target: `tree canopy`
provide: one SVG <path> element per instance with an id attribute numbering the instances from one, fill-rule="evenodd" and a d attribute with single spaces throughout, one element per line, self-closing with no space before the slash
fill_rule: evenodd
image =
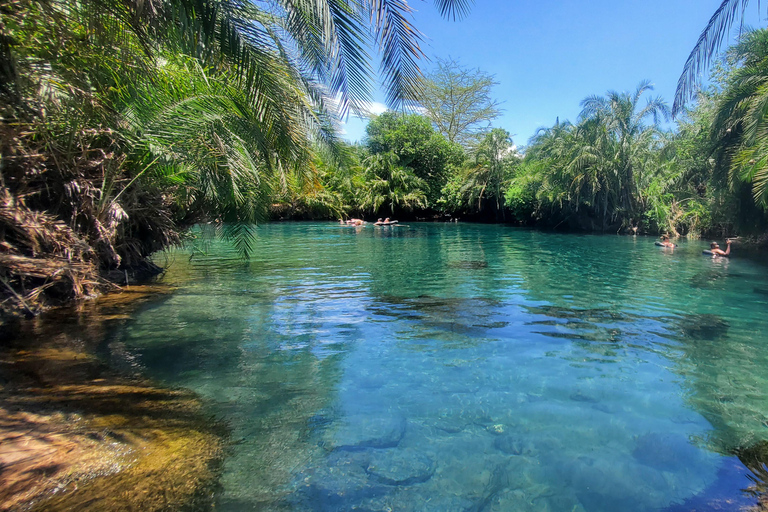
<path id="1" fill-rule="evenodd" d="M 401 114 L 389 111 L 371 119 L 366 129 L 365 145 L 371 154 L 392 153 L 397 156 L 399 165 L 411 169 L 416 177 L 422 180 L 426 187 L 424 191 L 429 205 L 433 207 L 440 195 L 442 189 L 448 178 L 451 167 L 459 165 L 463 159 L 463 149 L 457 144 L 451 143 L 442 135 L 434 130 L 427 118 L 417 114 Z"/>
<path id="2" fill-rule="evenodd" d="M 492 93 L 493 88 L 497 83 L 492 75 L 478 69 L 467 68 L 453 60 L 438 59 L 436 69 L 425 75 L 418 99 L 426 114 L 438 130 L 451 142 L 456 142 L 466 147 L 476 143 L 481 134 L 489 129 L 491 122 L 501 114 L 500 102 L 493 98 Z"/>
<path id="3" fill-rule="evenodd" d="M 712 137 L 717 141 L 717 145 L 723 160 L 728 182 L 733 185 L 739 182 L 746 182 L 751 190 L 755 203 L 764 209 L 768 208 L 768 113 L 765 108 L 768 103 L 768 29 L 747 32 L 736 45 L 728 52 L 732 62 L 739 65 L 727 79 L 725 89 L 716 104 L 715 115 L 712 126 Z"/>

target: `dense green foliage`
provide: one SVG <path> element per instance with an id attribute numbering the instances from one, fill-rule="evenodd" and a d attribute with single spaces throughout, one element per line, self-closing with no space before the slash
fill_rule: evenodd
<path id="1" fill-rule="evenodd" d="M 767 102 L 764 67 L 768 51 L 768 35 L 762 31 L 747 34 L 729 54 L 727 62 L 718 67 L 713 87 L 700 93 L 694 107 L 679 115 L 674 129 L 664 129 L 660 123 L 669 119 L 669 108 L 662 98 L 652 96 L 652 86 L 644 81 L 631 93 L 613 91 L 583 99 L 581 115 L 575 124 L 565 121 L 539 131 L 520 154 L 506 131 L 497 127 L 483 132 L 471 147 L 462 148 L 449 142 L 425 116 L 388 112 L 370 121 L 365 142 L 353 152 L 357 156 L 354 165 L 337 168 L 343 182 L 326 180 L 324 187 L 345 202 L 340 212 L 374 217 L 380 215 L 448 216 L 512 222 L 563 229 L 639 233 L 669 233 L 676 236 L 762 235 L 767 227 L 768 161 L 763 102 Z"/>
<path id="2" fill-rule="evenodd" d="M 418 67 L 420 35 L 409 22 L 410 7 L 405 2 L 349 2 L 345 0 L 277 0 L 265 4 L 231 0 L 163 0 L 143 3 L 126 0 L 24 0 L 0 5 L 0 110 L 2 135 L 0 189 L 1 277 L 4 291 L 27 310 L 44 292 L 65 297 L 86 295 L 100 286 L 104 275 L 125 276 L 153 252 L 181 241 L 187 227 L 199 222 L 211 222 L 246 255 L 253 251 L 252 223 L 267 218 L 273 208 L 286 204 L 301 206 L 313 214 L 340 214 L 348 205 L 336 169 L 353 160 L 336 139 L 333 124 L 337 114 L 364 111 L 370 98 L 374 74 L 368 49 L 381 49 L 381 75 L 391 104 L 398 108 L 416 96 L 422 80 Z M 462 0 L 434 0 L 442 15 L 463 15 L 468 4 Z M 338 183 L 339 192 L 323 186 Z"/>
<path id="3" fill-rule="evenodd" d="M 485 218 L 500 221 L 506 219 L 504 204 L 504 191 L 519 160 L 510 135 L 505 129 L 494 128 L 483 136 L 466 162 L 449 181 L 443 191 L 442 202 L 451 213 L 480 214 Z"/>
<path id="4" fill-rule="evenodd" d="M 564 122 L 540 130 L 520 155 L 505 130 L 494 127 L 479 134 L 475 143 L 462 149 L 451 145 L 439 131 L 440 123 L 425 116 L 388 112 L 371 121 L 364 144 L 357 148 L 356 171 L 340 171 L 342 175 L 355 177 L 342 189 L 328 181 L 328 188 L 346 198 L 344 212 L 365 215 L 447 215 L 578 230 L 699 236 L 762 235 L 767 228 L 766 203 L 768 196 L 768 125 L 763 116 L 763 102 L 768 102 L 765 74 L 768 35 L 763 31 L 746 34 L 741 43 L 731 50 L 725 63 L 717 67 L 712 87 L 699 93 L 695 106 L 679 114 L 674 129 L 662 128 L 661 122 L 669 119 L 669 108 L 662 98 L 652 96 L 651 83 L 643 82 L 631 93 L 611 91 L 602 96 L 585 97 L 577 123 Z"/>
<path id="5" fill-rule="evenodd" d="M 702 235 L 763 234 L 766 228 L 766 195 L 768 184 L 768 160 L 765 156 L 768 133 L 764 106 L 768 100 L 765 77 L 768 55 L 768 31 L 746 33 L 741 43 L 731 50 L 725 68 L 719 68 L 715 86 L 699 94 L 696 105 L 678 118 L 675 131 L 661 131 L 657 121 L 667 115 L 667 107 L 660 98 L 641 99 L 651 88 L 645 82 L 632 94 L 609 92 L 605 97 L 589 97 L 582 102 L 583 111 L 576 125 L 565 122 L 540 131 L 531 141 L 524 159 L 506 192 L 506 199 L 518 219 L 551 226 L 566 226 L 579 229 Z"/>
<path id="6" fill-rule="evenodd" d="M 666 105 L 659 98 L 651 99 L 642 107 L 640 101 L 650 88 L 649 84 L 641 83 L 633 94 L 610 91 L 606 96 L 587 97 L 582 103 L 583 108 L 578 125 L 558 124 L 550 129 L 543 130 L 532 140 L 526 156 L 525 172 L 518 175 L 509 194 L 510 201 L 520 202 L 525 194 L 534 198 L 531 207 L 539 218 L 583 229 L 614 230 L 636 225 L 645 208 L 644 186 L 657 169 L 661 134 L 657 127 L 658 117 L 667 114 Z M 534 165 L 533 161 L 543 161 L 546 165 Z"/>
<path id="7" fill-rule="evenodd" d="M 399 165 L 410 170 L 417 177 L 424 182 L 421 188 L 425 196 L 424 206 L 434 207 L 447 180 L 451 169 L 461 164 L 463 157 L 463 151 L 461 147 L 449 141 L 433 129 L 428 119 L 417 114 L 403 115 L 387 112 L 370 120 L 366 132 L 365 147 L 371 155 L 393 154 L 397 157 Z"/>

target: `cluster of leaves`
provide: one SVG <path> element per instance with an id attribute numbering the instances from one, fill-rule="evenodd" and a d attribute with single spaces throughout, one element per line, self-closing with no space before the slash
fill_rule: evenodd
<path id="1" fill-rule="evenodd" d="M 483 136 L 467 160 L 449 180 L 443 190 L 442 207 L 453 215 L 460 214 L 480 215 L 484 218 L 500 221 L 505 220 L 506 214 L 504 191 L 508 187 L 520 159 L 509 133 L 501 128 L 493 128 Z"/>
<path id="2" fill-rule="evenodd" d="M 657 127 L 658 118 L 668 116 L 667 107 L 660 98 L 649 98 L 644 106 L 640 101 L 651 86 L 646 82 L 642 82 L 632 94 L 609 91 L 606 96 L 592 96 L 583 100 L 579 124 L 557 123 L 551 128 L 541 130 L 532 140 L 523 165 L 507 193 L 508 199 L 521 207 L 526 198 L 533 199 L 529 206 L 531 214 L 541 221 L 558 224 L 564 223 L 572 228 L 597 230 L 616 229 L 637 224 L 645 207 L 644 186 L 652 175 L 657 164 L 661 134 Z"/>
<path id="3" fill-rule="evenodd" d="M 735 233 L 760 234 L 768 230 L 768 120 L 765 106 L 768 102 L 768 29 L 745 32 L 737 44 L 728 50 L 724 60 L 714 67 L 711 89 L 700 92 L 696 106 L 679 120 L 677 133 L 672 137 L 667 147 L 665 176 L 668 182 L 664 187 L 670 199 L 659 204 L 670 209 L 658 226 L 667 227 L 673 232 L 679 225 L 691 231 L 725 235 Z"/>

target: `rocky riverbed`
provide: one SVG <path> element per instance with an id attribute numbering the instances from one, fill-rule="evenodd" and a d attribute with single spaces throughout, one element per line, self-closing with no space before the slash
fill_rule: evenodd
<path id="1" fill-rule="evenodd" d="M 110 323 L 125 321 L 126 311 L 162 290 L 135 287 L 129 291 L 21 323 L 12 329 L 5 325 L 0 347 L 0 510 L 45 511 L 70 510 L 199 510 L 211 507 L 218 480 L 226 433 L 222 425 L 205 416 L 200 400 L 189 391 L 164 389 L 138 377 L 116 372 L 93 355 L 93 343 Z"/>

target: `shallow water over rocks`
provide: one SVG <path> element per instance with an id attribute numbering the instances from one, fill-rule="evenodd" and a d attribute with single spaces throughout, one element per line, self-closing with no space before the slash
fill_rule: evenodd
<path id="1" fill-rule="evenodd" d="M 129 317 L 128 313 L 143 300 L 156 299 L 160 289 L 133 287 L 123 293 L 105 297 L 98 301 L 49 313 L 43 317 L 20 323 L 13 337 L 9 335 L 14 326 L 7 326 L 0 347 L 0 510 L 21 511 L 203 510 L 211 507 L 213 494 L 217 487 L 226 429 L 204 412 L 199 397 L 186 390 L 164 388 L 141 377 L 121 374 L 94 356 L 94 350 L 114 328 Z"/>

